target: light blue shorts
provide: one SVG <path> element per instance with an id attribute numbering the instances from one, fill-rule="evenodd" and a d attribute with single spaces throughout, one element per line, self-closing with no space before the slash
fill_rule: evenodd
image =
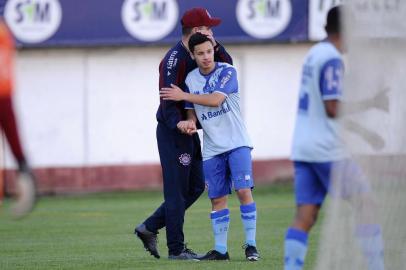
<path id="1" fill-rule="evenodd" d="M 206 185 L 208 189 L 208 195 L 210 199 L 217 198 L 230 194 L 231 194 L 233 186 L 235 190 L 255 187 L 254 186 L 252 170 L 251 147 L 240 147 L 216 156 L 203 162 L 203 166 Z"/>

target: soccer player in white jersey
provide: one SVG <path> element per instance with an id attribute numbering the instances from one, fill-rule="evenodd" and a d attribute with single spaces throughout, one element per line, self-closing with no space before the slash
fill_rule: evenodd
<path id="1" fill-rule="evenodd" d="M 301 270 L 303 266 L 307 250 L 308 234 L 316 221 L 320 208 L 328 191 L 335 195 L 335 190 L 331 190 L 330 179 L 333 164 L 340 170 L 345 170 L 342 179 L 351 182 L 350 178 L 361 180 L 358 176 L 362 175 L 357 167 L 349 160 L 339 139 L 336 120 L 337 110 L 342 93 L 342 82 L 343 72 L 341 28 L 340 21 L 342 7 L 338 6 L 333 8 L 328 12 L 326 25 L 327 39 L 313 46 L 307 55 L 303 66 L 299 105 L 293 139 L 292 155 L 295 171 L 295 193 L 297 209 L 292 225 L 286 232 L 284 246 L 285 250 L 284 265 L 284 270 Z M 383 248 L 380 225 L 372 223 L 359 223 L 355 232 L 368 262 L 368 270 L 383 270 Z M 361 184 L 357 188 L 357 182 L 352 182 L 350 188 L 338 195 L 345 198 L 355 193 L 367 193 L 369 186 Z"/>
<path id="2" fill-rule="evenodd" d="M 188 130 L 188 121 L 199 121 L 203 130 L 203 165 L 206 184 L 208 188 L 208 194 L 212 204 L 212 211 L 210 215 L 215 243 L 215 248 L 199 259 L 204 260 L 229 260 L 229 255 L 227 249 L 227 237 L 230 219 L 229 218 L 230 212 L 227 206 L 227 196 L 235 189 L 240 202 L 241 217 L 245 232 L 245 253 L 247 260 L 257 261 L 259 256 L 256 246 L 256 205 L 253 199 L 251 190 L 254 186 L 253 180 L 251 155 L 252 145 L 242 118 L 240 108 L 240 98 L 236 70 L 231 64 L 215 62 L 213 55 L 214 49 L 212 41 L 204 34 L 196 33 L 189 40 L 189 49 L 198 66 L 195 70 L 191 71 L 186 78 L 187 89 L 183 92 L 180 88 L 174 85 L 170 88 L 161 88 L 161 97 L 165 99 L 186 101 L 185 107 L 189 109 L 189 120 L 180 123 L 179 128 L 187 133 L 193 133 L 197 130 Z"/>

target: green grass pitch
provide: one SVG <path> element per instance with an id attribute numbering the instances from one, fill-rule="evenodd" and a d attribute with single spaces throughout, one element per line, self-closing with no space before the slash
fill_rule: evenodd
<path id="1" fill-rule="evenodd" d="M 290 223 L 294 212 L 293 190 L 285 185 L 254 189 L 254 197 L 257 203 L 258 213 L 257 244 L 262 257 L 259 262 L 247 262 L 242 247 L 244 237 L 236 194 L 231 195 L 229 202 L 231 213 L 231 220 L 228 243 L 231 260 L 227 262 L 168 261 L 167 256 L 165 230 L 161 230 L 159 237 L 159 250 L 162 257 L 158 261 L 145 252 L 140 241 L 133 234 L 134 226 L 150 214 L 161 202 L 163 195 L 159 192 L 134 192 L 99 194 L 69 197 L 45 197 L 41 199 L 34 212 L 28 217 L 18 221 L 12 220 L 6 211 L 10 203 L 6 201 L 0 212 L 0 269 L 6 270 L 11 269 L 141 269 L 246 269 L 283 269 L 283 241 L 285 230 Z M 188 247 L 199 253 L 204 253 L 214 246 L 209 217 L 210 205 L 207 194 L 203 195 L 186 213 L 184 230 Z M 314 267 L 320 227 L 316 226 L 311 234 L 307 259 L 305 269 L 310 270 Z"/>

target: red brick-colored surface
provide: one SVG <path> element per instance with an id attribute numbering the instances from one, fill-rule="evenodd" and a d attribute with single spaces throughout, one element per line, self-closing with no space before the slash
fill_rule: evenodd
<path id="1" fill-rule="evenodd" d="M 254 180 L 256 184 L 263 184 L 277 182 L 288 181 L 292 181 L 294 172 L 293 171 L 293 165 L 291 161 L 287 159 L 280 159 L 278 160 L 264 160 L 260 161 L 260 160 L 253 161 L 253 166 Z"/>
<path id="2" fill-rule="evenodd" d="M 83 167 L 38 168 L 33 171 L 37 179 L 38 189 L 40 194 L 67 194 L 127 190 L 156 189 L 161 189 L 162 185 L 162 172 L 159 164 L 147 164 L 143 165 L 123 165 L 105 166 Z M 254 178 L 257 185 L 292 179 L 293 172 L 292 163 L 288 160 L 265 160 L 261 161 L 253 161 Z M 15 194 L 15 182 L 14 180 L 16 175 L 14 170 L 5 170 L 5 190 L 6 194 Z"/>

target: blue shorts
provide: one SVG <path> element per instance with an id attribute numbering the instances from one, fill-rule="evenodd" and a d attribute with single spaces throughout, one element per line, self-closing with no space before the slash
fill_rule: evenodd
<path id="1" fill-rule="evenodd" d="M 240 147 L 216 156 L 203 162 L 203 166 L 206 185 L 208 189 L 208 195 L 210 199 L 217 198 L 230 194 L 233 187 L 236 190 L 254 187 L 252 172 L 251 148 L 247 147 Z"/>
<path id="2" fill-rule="evenodd" d="M 295 174 L 295 191 L 296 205 L 309 204 L 321 205 L 324 201 L 325 197 L 328 192 L 334 197 L 339 197 L 345 199 L 352 197 L 353 195 L 365 193 L 370 191 L 370 186 L 358 165 L 351 160 L 343 160 L 335 162 L 306 162 L 296 161 L 294 162 Z"/>

